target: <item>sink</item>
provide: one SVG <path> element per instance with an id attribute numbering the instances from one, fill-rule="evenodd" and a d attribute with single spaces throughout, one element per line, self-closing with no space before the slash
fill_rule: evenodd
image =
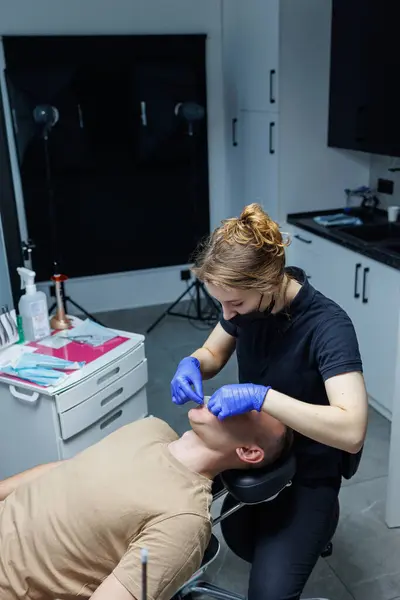
<path id="1" fill-rule="evenodd" d="M 400 244 L 400 224 L 396 223 L 381 223 L 383 224 L 351 226 L 341 227 L 339 231 L 347 236 L 352 237 L 367 243 L 374 243 L 389 242 L 398 240 Z"/>
<path id="2" fill-rule="evenodd" d="M 379 247 L 391 253 L 392 254 L 400 255 L 400 240 L 398 241 L 384 242 L 380 244 L 379 243 Z"/>

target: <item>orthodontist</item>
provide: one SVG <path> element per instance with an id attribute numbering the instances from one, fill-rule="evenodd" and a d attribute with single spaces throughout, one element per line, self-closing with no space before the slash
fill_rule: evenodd
<path id="1" fill-rule="evenodd" d="M 278 226 L 257 204 L 246 206 L 240 217 L 226 220 L 212 234 L 198 254 L 193 272 L 207 287 L 210 294 L 222 304 L 223 316 L 202 347 L 181 361 L 171 384 L 172 398 L 177 405 L 188 401 L 203 402 L 203 381 L 218 374 L 236 350 L 240 383 L 224 386 L 214 393 L 208 404 L 209 410 L 221 419 L 255 410 L 265 412 L 295 431 L 294 449 L 297 461 L 297 472 L 293 485 L 272 502 L 252 508 L 248 525 L 252 528 L 253 556 L 248 595 L 249 600 L 298 600 L 321 553 L 333 534 L 338 496 L 341 484 L 344 453 L 356 454 L 362 448 L 366 434 L 368 405 L 357 338 L 351 320 L 342 308 L 312 287 L 301 268 L 285 268 L 285 244 Z"/>

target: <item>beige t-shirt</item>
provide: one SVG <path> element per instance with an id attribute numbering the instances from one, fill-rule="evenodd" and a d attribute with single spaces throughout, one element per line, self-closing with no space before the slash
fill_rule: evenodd
<path id="1" fill-rule="evenodd" d="M 7 498 L 0 509 L 0 600 L 14 600 L 18 598 L 33 600 L 89 598 L 105 578 L 112 572 L 137 600 L 141 598 L 141 575 L 140 548 L 148 549 L 148 595 L 150 599 L 169 600 L 199 567 L 211 533 L 210 505 L 211 501 L 211 481 L 188 470 L 168 452 L 167 444 L 178 437 L 165 422 L 155 418 L 148 418 L 125 426 L 72 459 L 57 466 L 31 482 L 21 486 Z"/>

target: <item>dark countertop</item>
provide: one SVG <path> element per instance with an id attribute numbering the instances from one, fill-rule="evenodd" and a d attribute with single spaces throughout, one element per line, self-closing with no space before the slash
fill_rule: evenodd
<path id="1" fill-rule="evenodd" d="M 366 242 L 351 236 L 341 230 L 343 226 L 326 227 L 318 224 L 312 218 L 321 215 L 329 215 L 342 212 L 341 208 L 340 209 L 327 210 L 298 213 L 292 213 L 287 215 L 287 222 L 306 231 L 340 245 L 396 269 L 400 270 L 400 244 L 398 253 L 385 248 L 378 242 Z M 353 208 L 349 211 L 352 216 L 357 216 L 362 220 L 364 225 L 388 225 L 387 212 L 376 208 L 372 214 L 367 213 L 361 209 Z M 400 224 L 394 225 L 397 229 Z M 354 228 L 360 227 L 355 224 Z"/>

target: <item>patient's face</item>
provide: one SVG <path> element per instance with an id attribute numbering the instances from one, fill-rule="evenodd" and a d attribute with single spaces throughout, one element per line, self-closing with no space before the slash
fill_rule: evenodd
<path id="1" fill-rule="evenodd" d="M 261 415 L 254 412 L 227 418 L 221 421 L 210 412 L 205 404 L 191 409 L 188 414 L 190 423 L 193 430 L 203 441 L 208 447 L 225 453 L 234 452 L 237 447 L 251 443 L 254 436 L 254 429 L 259 426 L 258 422 Z"/>

